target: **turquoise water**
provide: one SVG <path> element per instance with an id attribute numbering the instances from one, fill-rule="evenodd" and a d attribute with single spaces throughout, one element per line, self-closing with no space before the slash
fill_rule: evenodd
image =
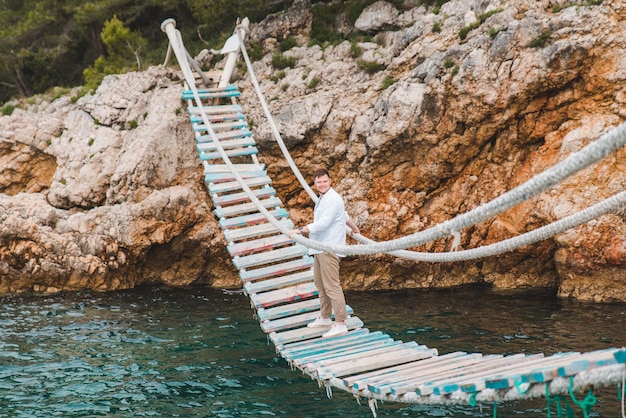
<path id="1" fill-rule="evenodd" d="M 366 402 L 359 406 L 352 396 L 336 390 L 330 400 L 316 382 L 291 369 L 274 351 L 252 315 L 247 298 L 242 293 L 206 288 L 177 288 L 153 287 L 104 294 L 84 292 L 49 295 L 19 295 L 0 298 L 0 417 L 272 417 L 372 417 Z M 347 293 L 348 302 L 370 330 L 382 330 L 403 341 L 415 341 L 438 349 L 442 353 L 458 350 L 488 353 L 543 352 L 547 354 L 568 350 L 584 351 L 626 346 L 626 304 L 590 304 L 560 300 L 545 292 L 494 292 L 480 287 L 469 287 L 456 290 Z M 378 417 L 493 417 L 493 404 L 480 407 L 405 405 L 379 402 Z M 499 417 L 547 416 L 544 400 L 497 405 Z M 596 391 L 598 403 L 590 416 L 621 417 L 621 405 L 613 387 Z"/>

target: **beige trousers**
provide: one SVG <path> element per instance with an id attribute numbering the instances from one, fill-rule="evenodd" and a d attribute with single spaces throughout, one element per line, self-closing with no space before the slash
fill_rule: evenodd
<path id="1" fill-rule="evenodd" d="M 337 255 L 329 253 L 314 254 L 314 263 L 313 267 L 314 273 L 314 283 L 319 292 L 320 306 L 320 313 L 322 318 L 329 318 L 334 310 L 336 321 L 342 322 L 346 320 L 347 316 L 345 298 L 340 282 L 339 275 L 339 265 L 340 259 Z"/>

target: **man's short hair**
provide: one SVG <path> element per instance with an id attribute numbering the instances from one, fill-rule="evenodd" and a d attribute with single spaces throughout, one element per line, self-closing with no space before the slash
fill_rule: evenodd
<path id="1" fill-rule="evenodd" d="M 325 175 L 329 177 L 330 178 L 329 172 L 324 168 L 318 168 L 314 173 L 314 178 L 316 178 L 321 177 Z"/>

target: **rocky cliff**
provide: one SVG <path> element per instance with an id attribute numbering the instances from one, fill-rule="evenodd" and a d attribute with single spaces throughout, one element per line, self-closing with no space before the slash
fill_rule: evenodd
<path id="1" fill-rule="evenodd" d="M 363 234 L 380 241 L 420 231 L 487 202 L 551 166 L 623 122 L 626 116 L 626 5 L 620 0 L 598 2 L 451 0 L 438 9 L 408 6 L 401 10 L 383 1 L 366 8 L 353 26 L 338 15 L 337 30 L 369 34 L 368 41 L 309 46 L 311 3 L 299 0 L 289 10 L 253 26 L 249 39 L 262 45 L 264 56 L 253 65 L 280 131 L 301 171 L 309 175 L 319 166 L 327 166 Z M 237 286 L 237 276 L 229 261 L 203 182 L 184 105 L 177 66 L 107 77 L 97 91 L 75 100 L 70 95 L 48 103 L 42 98 L 0 119 L 0 292 L 89 288 L 108 291 L 154 281 L 175 284 L 206 283 L 217 286 Z M 419 263 L 383 256 L 347 258 L 341 266 L 346 289 L 437 287 L 486 282 L 500 288 L 557 287 L 560 296 L 599 301 L 626 300 L 626 214 L 619 210 L 542 243 L 496 257 L 471 262 L 444 264 Z M 626 182 L 626 150 L 622 149 L 594 166 L 497 217 L 461 232 L 461 248 L 470 248 L 512 237 L 573 213 L 624 189 Z M 304 223 L 312 215 L 310 202 L 288 170 L 273 139 L 244 69 L 236 80 L 242 91 L 240 102 L 253 127 L 262 159 L 294 221 Z M 281 70 L 272 62 L 280 43 L 291 37 L 298 45 L 280 54 L 292 64 Z M 422 246 L 421 251 L 449 251 L 451 238 Z"/>

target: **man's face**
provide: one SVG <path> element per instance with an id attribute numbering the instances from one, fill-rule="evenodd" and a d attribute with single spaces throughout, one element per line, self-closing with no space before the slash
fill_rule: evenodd
<path id="1" fill-rule="evenodd" d="M 323 176 L 315 177 L 314 181 L 314 185 L 316 189 L 317 189 L 319 193 L 324 194 L 330 189 L 331 185 L 331 180 L 329 176 L 327 175 L 321 175 Z"/>

